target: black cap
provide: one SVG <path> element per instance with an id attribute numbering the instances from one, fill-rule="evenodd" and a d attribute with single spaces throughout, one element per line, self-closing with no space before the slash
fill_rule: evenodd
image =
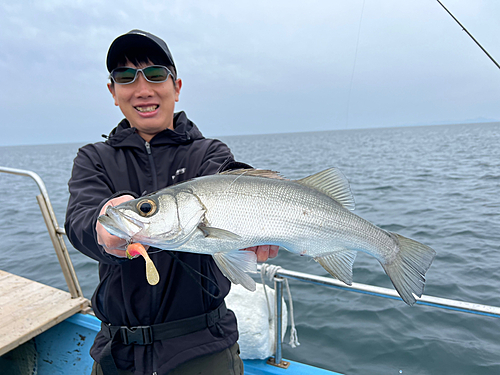
<path id="1" fill-rule="evenodd" d="M 107 68 L 109 72 L 118 65 L 117 58 L 127 50 L 136 48 L 151 49 L 162 55 L 164 55 L 172 66 L 176 69 L 172 55 L 169 50 L 167 45 L 163 40 L 152 34 L 144 31 L 135 29 L 127 33 L 116 38 L 111 45 L 108 51 L 107 58 Z"/>

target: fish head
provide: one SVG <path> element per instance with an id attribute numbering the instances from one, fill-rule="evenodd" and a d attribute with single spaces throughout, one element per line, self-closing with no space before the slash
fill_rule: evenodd
<path id="1" fill-rule="evenodd" d="M 177 204 L 174 196 L 170 194 L 163 194 L 159 195 L 151 195 L 124 202 L 117 206 L 108 206 L 104 215 L 102 215 L 97 219 L 109 233 L 129 241 L 138 242 L 149 245 L 154 246 L 175 241 L 180 231 L 180 226 L 177 211 Z"/>
<path id="2" fill-rule="evenodd" d="M 130 240 L 139 232 L 143 229 L 144 225 L 141 221 L 137 221 L 132 215 L 127 214 L 126 210 L 122 209 L 118 207 L 108 206 L 104 214 L 98 217 L 98 220 L 103 227 L 111 234 L 124 239 Z"/>
<path id="3" fill-rule="evenodd" d="M 159 191 L 161 192 L 125 202 L 115 207 L 108 206 L 105 214 L 99 217 L 99 221 L 109 233 L 128 240 L 164 249 L 174 249 L 187 241 L 201 222 L 205 211 L 197 198 L 188 192 Z"/>

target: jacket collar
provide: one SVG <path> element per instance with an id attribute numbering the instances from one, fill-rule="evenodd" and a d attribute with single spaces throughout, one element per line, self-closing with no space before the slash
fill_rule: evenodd
<path id="1" fill-rule="evenodd" d="M 176 145 L 189 144 L 195 140 L 204 138 L 202 134 L 194 123 L 188 119 L 185 113 L 182 111 L 174 114 L 174 130 L 166 129 L 153 137 L 150 142 L 151 145 Z M 116 148 L 125 147 L 144 147 L 144 141 L 137 133 L 136 129 L 132 127 L 127 119 L 123 119 L 111 132 L 106 143 Z"/>

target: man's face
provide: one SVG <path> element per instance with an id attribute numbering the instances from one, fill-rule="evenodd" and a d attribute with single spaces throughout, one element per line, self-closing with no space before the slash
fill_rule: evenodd
<path id="1" fill-rule="evenodd" d="M 157 83 L 148 82 L 140 71 L 136 79 L 133 83 L 124 85 L 116 84 L 112 85 L 108 83 L 108 88 L 114 99 L 115 105 L 120 107 L 121 111 L 130 123 L 131 126 L 137 129 L 139 135 L 148 142 L 158 133 L 168 128 L 173 130 L 173 117 L 175 104 L 179 99 L 180 90 L 183 82 L 178 78 L 176 86 L 171 75 L 168 79 L 168 81 Z M 125 67 L 140 68 L 144 68 L 153 64 L 143 64 L 136 66 L 128 61 Z"/>

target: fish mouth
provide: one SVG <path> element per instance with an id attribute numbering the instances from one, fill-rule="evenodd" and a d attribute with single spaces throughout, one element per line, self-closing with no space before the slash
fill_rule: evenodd
<path id="1" fill-rule="evenodd" d="M 116 208 L 111 206 L 108 206 L 104 215 L 99 216 L 98 220 L 109 233 L 123 239 L 130 240 L 140 232 L 144 229 L 145 225 L 149 222 L 143 222 L 136 219 Z"/>

